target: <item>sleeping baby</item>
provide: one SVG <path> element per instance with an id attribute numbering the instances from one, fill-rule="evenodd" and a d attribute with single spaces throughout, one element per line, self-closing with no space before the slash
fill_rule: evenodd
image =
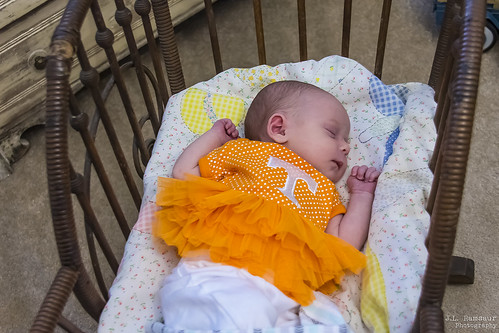
<path id="1" fill-rule="evenodd" d="M 153 233 L 170 245 L 176 246 L 182 259 L 165 281 L 160 293 L 165 326 L 172 329 L 217 330 L 283 327 L 308 324 L 346 325 L 332 302 L 322 293 L 330 293 L 336 289 L 344 275 L 350 273 L 358 274 L 366 264 L 365 256 L 359 251 L 366 241 L 375 189 L 380 172 L 372 167 L 354 165 L 346 182 L 351 195 L 347 210 L 343 205 L 335 186 L 347 170 L 350 123 L 347 113 L 339 101 L 329 93 L 313 85 L 295 81 L 281 81 L 270 84 L 260 91 L 251 104 L 245 120 L 245 138 L 240 138 L 235 125 L 228 119 L 220 119 L 205 133 L 188 146 L 175 163 L 172 178 L 159 178 L 156 202 L 160 209 L 157 214 Z M 330 312 L 328 319 L 314 317 L 310 306 L 319 303 Z"/>

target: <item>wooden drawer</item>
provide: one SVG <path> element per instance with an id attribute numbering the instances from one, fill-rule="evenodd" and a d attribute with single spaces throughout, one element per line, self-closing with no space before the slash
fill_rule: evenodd
<path id="1" fill-rule="evenodd" d="M 12 1 L 0 0 L 0 180 L 11 172 L 10 164 L 22 156 L 28 147 L 26 140 L 21 139 L 21 135 L 28 128 L 44 122 L 45 73 L 43 66 L 43 58 L 48 52 L 51 36 L 62 15 L 66 0 L 16 0 Z M 114 48 L 118 58 L 123 58 L 128 54 L 126 41 L 119 25 L 114 18 L 115 10 L 114 0 L 100 0 L 101 9 L 108 26 L 113 32 L 115 36 Z M 203 0 L 169 0 L 172 19 L 174 26 L 204 8 Z M 104 52 L 96 44 L 94 35 L 95 29 L 82 27 L 82 39 L 90 57 L 91 63 L 100 71 L 106 69 L 107 59 Z M 132 10 L 133 14 L 132 26 L 139 47 L 146 43 L 145 37 L 140 18 L 133 10 L 134 0 L 124 0 L 125 4 Z M 71 78 L 74 89 L 80 88 L 78 77 L 79 70 L 73 70 Z M 90 15 L 85 21 L 83 25 L 94 25 Z M 78 67 L 78 62 L 74 61 L 73 67 Z M 151 19 L 154 19 L 151 10 Z"/>

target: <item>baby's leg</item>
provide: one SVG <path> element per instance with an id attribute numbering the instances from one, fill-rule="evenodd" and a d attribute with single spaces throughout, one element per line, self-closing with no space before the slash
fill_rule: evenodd
<path id="1" fill-rule="evenodd" d="M 210 329 L 214 330 L 227 329 L 248 329 L 293 326 L 299 323 L 298 314 L 298 304 L 282 293 L 274 286 L 261 278 L 251 275 L 247 271 L 230 266 L 216 264 L 208 261 L 188 261 L 182 260 L 177 267 L 167 279 L 161 291 L 161 302 L 165 325 L 170 328 L 177 329 Z"/>

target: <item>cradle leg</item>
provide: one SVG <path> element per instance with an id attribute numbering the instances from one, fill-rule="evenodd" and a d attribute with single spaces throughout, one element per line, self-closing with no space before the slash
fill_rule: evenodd
<path id="1" fill-rule="evenodd" d="M 450 272 L 448 279 L 448 284 L 474 284 L 474 260 L 462 257 L 453 256 L 451 260 Z"/>

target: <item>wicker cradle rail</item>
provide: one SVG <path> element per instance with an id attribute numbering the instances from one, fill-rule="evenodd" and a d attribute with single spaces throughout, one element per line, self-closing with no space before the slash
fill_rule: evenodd
<path id="1" fill-rule="evenodd" d="M 123 29 L 130 53 L 130 62 L 119 62 L 113 50 L 113 34 L 107 26 L 96 0 L 70 0 L 60 23 L 53 36 L 47 64 L 46 131 L 46 152 L 49 192 L 53 223 L 61 265 L 32 326 L 32 332 L 52 332 L 57 325 L 70 332 L 80 332 L 78 328 L 62 316 L 62 310 L 73 292 L 87 313 L 97 322 L 106 301 L 107 288 L 99 262 L 96 240 L 112 272 L 116 274 L 119 261 L 113 252 L 90 201 L 90 175 L 93 168 L 124 239 L 130 234 L 130 224 L 118 201 L 116 192 L 104 167 L 104 160 L 97 150 L 96 138 L 98 125 L 102 123 L 124 179 L 131 196 L 131 205 L 139 209 L 141 195 L 125 153 L 120 145 L 112 117 L 107 112 L 105 101 L 112 87 L 117 87 L 132 132 L 133 150 L 133 167 L 140 177 L 149 158 L 154 139 L 145 139 L 144 126 L 150 123 L 149 135 L 156 137 L 163 110 L 170 95 L 185 89 L 185 85 L 167 0 L 135 0 L 135 12 L 141 17 L 151 55 L 154 72 L 143 65 L 130 25 L 132 12 L 125 5 L 124 0 L 116 0 L 116 21 Z M 464 184 L 479 76 L 485 12 L 485 0 L 449 0 L 435 55 L 429 83 L 435 89 L 438 106 L 435 122 L 438 129 L 437 145 L 431 165 L 435 175 L 428 210 L 431 214 L 431 226 L 427 244 L 429 255 L 414 331 L 429 332 L 444 332 L 444 322 L 441 306 L 448 277 Z M 112 78 L 101 92 L 98 71 L 91 65 L 80 38 L 80 30 L 88 12 L 95 22 L 97 44 L 105 50 Z M 80 111 L 69 84 L 74 55 L 81 66 L 80 79 L 94 99 L 97 112 L 92 116 Z M 87 151 L 83 173 L 76 172 L 70 159 L 68 124 L 79 132 Z M 133 67 L 144 101 L 143 106 L 148 113 L 139 118 L 132 107 L 123 72 Z M 94 276 L 86 268 L 77 234 L 77 218 L 73 208 L 73 193 L 84 212 L 84 223 Z M 391 2 L 384 0 L 375 63 L 375 75 L 381 76 Z M 205 0 L 205 4 L 216 71 L 220 72 L 223 68 L 212 6 L 210 0 Z M 253 0 L 259 63 L 266 63 L 261 0 Z M 300 60 L 307 59 L 305 0 L 297 0 L 298 13 Z M 349 51 L 352 1 L 345 0 L 341 54 L 348 57 Z"/>

